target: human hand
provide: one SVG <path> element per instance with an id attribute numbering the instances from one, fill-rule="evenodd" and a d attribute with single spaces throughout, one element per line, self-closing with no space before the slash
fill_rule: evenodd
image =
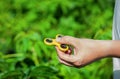
<path id="1" fill-rule="evenodd" d="M 105 57 L 109 56 L 109 52 L 108 51 L 110 47 L 108 46 L 110 46 L 109 43 L 110 45 L 109 41 L 101 40 L 84 39 L 82 39 L 76 38 L 70 36 L 66 36 L 56 39 L 57 41 L 58 42 L 62 44 L 66 44 L 71 45 L 75 48 L 73 48 L 74 52 L 73 54 L 67 54 L 59 50 L 57 46 L 56 48 L 58 56 L 60 62 L 66 65 L 70 66 L 81 67 L 86 65 L 92 62 Z"/>

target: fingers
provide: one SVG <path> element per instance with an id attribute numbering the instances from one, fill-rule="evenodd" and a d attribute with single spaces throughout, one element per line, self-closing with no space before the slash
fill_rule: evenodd
<path id="1" fill-rule="evenodd" d="M 76 44 L 78 43 L 76 43 L 78 39 L 70 36 L 62 36 L 64 37 L 60 37 L 56 39 L 56 41 L 63 44 L 67 44 L 75 46 L 78 46 Z"/>
<path id="2" fill-rule="evenodd" d="M 68 66 L 73 66 L 73 65 L 69 63 L 64 61 L 58 57 L 58 60 L 61 61 L 59 62 Z"/>
<path id="3" fill-rule="evenodd" d="M 70 48 L 66 51 L 65 52 L 65 53 L 70 55 L 71 53 L 72 55 L 72 47 L 68 47 Z"/>
<path id="4" fill-rule="evenodd" d="M 60 51 L 58 47 L 56 47 L 57 53 L 60 59 L 65 60 L 63 61 L 70 62 L 71 63 L 76 61 L 77 58 L 73 55 L 65 54 L 64 52 Z"/>

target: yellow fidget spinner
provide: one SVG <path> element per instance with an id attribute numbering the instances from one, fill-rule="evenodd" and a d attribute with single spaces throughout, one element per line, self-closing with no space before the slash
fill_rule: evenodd
<path id="1" fill-rule="evenodd" d="M 46 38 L 44 39 L 44 43 L 48 45 L 53 45 L 57 46 L 60 50 L 64 52 L 68 51 L 69 47 L 69 46 L 65 44 L 61 44 L 56 41 L 57 37 L 58 38 L 64 36 L 60 34 L 57 34 L 56 37 L 56 39 L 48 38 Z"/>

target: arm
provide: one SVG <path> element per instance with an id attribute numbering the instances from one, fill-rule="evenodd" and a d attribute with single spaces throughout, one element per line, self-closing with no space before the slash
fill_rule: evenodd
<path id="1" fill-rule="evenodd" d="M 66 54 L 58 49 L 56 46 L 56 48 L 58 56 L 60 62 L 66 65 L 70 66 L 81 67 L 93 62 L 94 61 L 95 61 L 102 58 L 107 57 L 120 57 L 120 41 L 106 40 L 99 40 L 85 39 L 81 39 L 68 36 L 63 36 L 65 37 L 59 38 L 58 37 L 57 41 L 63 44 L 68 44 L 73 46 L 74 47 L 73 51 L 74 49 L 74 54 L 68 55 L 70 54 Z"/>
<path id="2" fill-rule="evenodd" d="M 116 57 L 120 58 L 120 40 L 114 40 L 109 42 L 111 43 L 110 47 L 111 46 L 109 50 L 110 54 L 112 57 Z"/>

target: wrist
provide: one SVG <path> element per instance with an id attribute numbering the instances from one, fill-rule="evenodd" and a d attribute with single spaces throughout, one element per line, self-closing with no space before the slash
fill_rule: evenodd
<path id="1" fill-rule="evenodd" d="M 112 44 L 111 40 L 101 40 L 100 43 L 100 47 L 99 47 L 101 51 L 100 50 L 101 55 L 100 53 L 101 57 L 105 58 L 103 57 L 111 57 L 112 55 L 112 51 L 111 50 Z"/>

